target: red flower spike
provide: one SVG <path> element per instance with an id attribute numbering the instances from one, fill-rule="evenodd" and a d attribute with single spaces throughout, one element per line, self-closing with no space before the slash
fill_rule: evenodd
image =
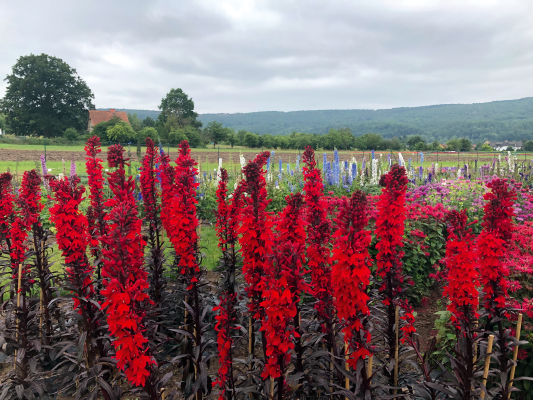
<path id="1" fill-rule="evenodd" d="M 358 360 L 371 354 L 367 348 L 371 338 L 370 333 L 364 329 L 362 318 L 370 314 L 367 303 L 369 299 L 366 289 L 370 282 L 370 258 L 368 250 L 371 240 L 370 231 L 364 229 L 368 223 L 367 214 L 367 199 L 364 193 L 358 190 L 352 194 L 349 200 L 343 197 L 340 204 L 338 216 L 335 221 L 337 229 L 334 236 L 332 279 L 334 290 L 337 315 L 341 324 L 345 342 L 349 344 L 351 354 L 348 362 L 352 368 L 356 368 Z"/>
<path id="2" fill-rule="evenodd" d="M 106 298 L 103 306 L 106 310 L 108 325 L 116 351 L 117 367 L 122 370 L 133 384 L 144 386 L 147 377 L 150 373 L 149 367 L 156 362 L 148 355 L 148 341 L 143 335 L 144 330 L 143 321 L 145 314 L 142 302 L 151 302 L 146 292 L 149 287 L 147 280 L 147 274 L 143 267 L 144 255 L 143 251 L 145 243 L 141 234 L 142 221 L 139 217 L 133 194 L 134 182 L 131 177 L 125 178 L 124 165 L 127 165 L 123 157 L 124 150 L 120 145 L 110 146 L 108 154 L 109 165 L 119 167 L 116 171 L 109 174 L 108 181 L 114 197 L 105 202 L 105 206 L 111 208 L 105 219 L 108 223 L 108 233 L 102 237 L 104 258 L 102 271 L 104 290 L 100 293 Z"/>
<path id="3" fill-rule="evenodd" d="M 254 319 L 262 318 L 262 309 L 260 304 L 264 283 L 263 279 L 269 268 L 268 254 L 273 245 L 273 238 L 272 229 L 273 225 L 272 214 L 266 211 L 268 204 L 264 166 L 270 156 L 270 152 L 263 152 L 258 155 L 243 168 L 245 179 L 241 183 L 243 190 L 248 196 L 242 199 L 243 207 L 240 220 L 241 224 L 238 231 L 243 261 L 243 274 L 247 283 L 246 292 L 251 302 L 247 305 Z"/>
<path id="4" fill-rule="evenodd" d="M 476 269 L 476 255 L 474 251 L 474 236 L 471 231 L 471 229 L 467 229 L 467 217 L 466 210 L 458 211 L 452 210 L 446 218 L 449 224 L 448 230 L 449 234 L 446 246 L 446 254 L 445 261 L 447 269 L 446 274 L 446 280 L 447 284 L 443 291 L 443 295 L 448 297 L 449 303 L 446 309 L 451 312 L 453 324 L 459 329 L 469 323 L 473 316 L 478 316 L 476 312 L 478 305 L 478 297 L 479 275 Z"/>
<path id="5" fill-rule="evenodd" d="M 282 212 L 277 224 L 273 261 L 265 278 L 265 286 L 262 294 L 263 300 L 260 304 L 265 311 L 264 318 L 261 329 L 265 334 L 267 344 L 266 349 L 267 358 L 265 368 L 262 374 L 262 378 L 277 378 L 285 374 L 285 369 L 291 358 L 290 350 L 295 348 L 294 339 L 300 337 L 291 324 L 297 315 L 297 304 L 300 298 L 300 294 L 307 289 L 303 276 L 304 272 L 303 263 L 306 236 L 304 227 L 303 212 L 304 197 L 299 192 L 286 197 L 287 205 Z"/>
<path id="6" fill-rule="evenodd" d="M 486 185 L 491 190 L 483 195 L 487 202 L 484 207 L 485 212 L 482 223 L 483 229 L 477 240 L 477 246 L 479 262 L 479 270 L 483 287 L 483 306 L 490 312 L 490 317 L 499 316 L 501 310 L 508 306 L 509 276 L 509 268 L 502 261 L 512 235 L 514 210 L 513 206 L 516 199 L 516 191 L 507 183 L 507 179 L 495 178 Z"/>

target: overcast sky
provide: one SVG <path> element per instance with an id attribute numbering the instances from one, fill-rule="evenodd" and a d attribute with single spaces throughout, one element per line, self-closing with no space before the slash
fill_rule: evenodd
<path id="1" fill-rule="evenodd" d="M 5 78 L 20 55 L 47 53 L 60 58 L 76 69 L 95 94 L 94 104 L 99 108 L 157 109 L 161 99 L 171 88 L 181 88 L 194 99 L 197 112 L 242 112 L 276 110 L 281 111 L 324 109 L 386 108 L 451 103 L 468 103 L 528 97 L 533 95 L 533 1 L 529 0 L 408 0 L 335 1 L 331 0 L 255 0 L 149 1 L 145 0 L 109 1 L 16 1 L 0 0 L 0 77 Z M 5 93 L 6 81 L 0 83 L 0 97 Z"/>

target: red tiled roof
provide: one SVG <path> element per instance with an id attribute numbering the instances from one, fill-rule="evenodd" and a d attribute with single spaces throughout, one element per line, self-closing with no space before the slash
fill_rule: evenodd
<path id="1" fill-rule="evenodd" d="M 108 121 L 114 117 L 118 117 L 125 122 L 129 123 L 128 117 L 126 111 L 116 111 L 113 109 L 109 110 L 89 110 L 89 117 L 91 121 L 93 127 L 99 123 Z"/>

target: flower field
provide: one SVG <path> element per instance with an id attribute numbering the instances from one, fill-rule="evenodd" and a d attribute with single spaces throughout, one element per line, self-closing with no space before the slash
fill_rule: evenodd
<path id="1" fill-rule="evenodd" d="M 77 175 L 76 164 L 57 176 L 51 175 L 42 156 L 42 167 L 25 172 L 19 182 L 10 172 L 0 173 L 0 279 L 1 289 L 0 344 L 4 367 L 0 372 L 0 400 L 46 398 L 107 399 L 320 399 L 533 399 L 533 307 L 531 278 L 533 271 L 533 225 L 532 160 L 518 160 L 511 155 L 454 166 L 417 164 L 399 154 L 373 154 L 340 162 L 339 154 L 317 156 L 309 146 L 291 165 L 267 150 L 226 169 L 221 159 L 218 168 L 201 171 L 186 141 L 181 143 L 175 161 L 149 138 L 141 161 L 134 165 L 121 145 L 110 146 L 104 163 L 99 138 L 93 137 L 86 142 L 84 174 Z M 438 331 L 431 339 L 417 334 L 415 308 L 432 296 L 442 297 Z M 218 248 L 202 248 L 202 238 L 214 226 Z"/>

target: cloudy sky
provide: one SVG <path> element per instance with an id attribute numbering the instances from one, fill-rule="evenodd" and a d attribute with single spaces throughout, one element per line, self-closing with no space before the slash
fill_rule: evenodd
<path id="1" fill-rule="evenodd" d="M 385 108 L 450 103 L 468 103 L 528 97 L 533 94 L 533 0 L 344 0 L 239 0 L 159 1 L 139 0 L 117 1 L 16 1 L 0 0 L 0 76 L 5 78 L 20 55 L 47 53 L 60 58 L 76 69 L 94 92 L 96 107 L 155 109 L 169 89 L 180 87 L 194 100 L 198 112 L 244 112 L 274 110 L 283 111 L 321 109 Z M 6 82 L 0 83 L 0 97 L 5 92 Z"/>

